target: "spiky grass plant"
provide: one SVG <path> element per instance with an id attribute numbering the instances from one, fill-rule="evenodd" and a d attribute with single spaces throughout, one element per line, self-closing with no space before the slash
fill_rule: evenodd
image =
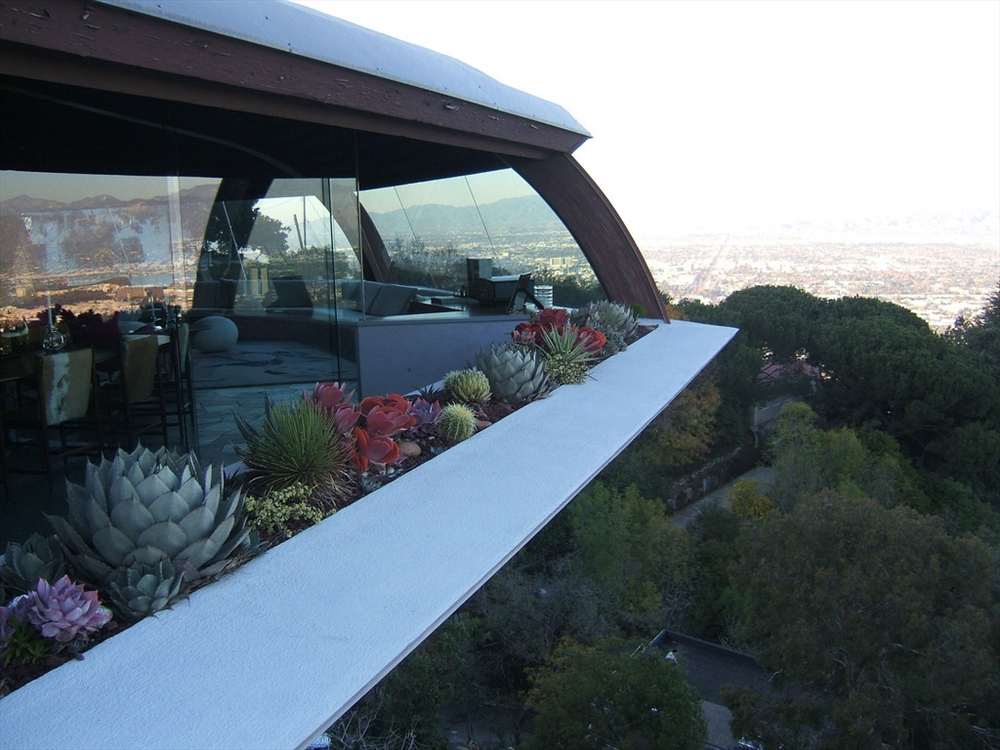
<path id="1" fill-rule="evenodd" d="M 594 358 L 593 354 L 586 350 L 586 339 L 581 339 L 576 329 L 567 326 L 561 330 L 554 329 L 543 332 L 541 349 L 545 357 L 547 371 L 551 380 L 560 385 L 581 383 L 585 381 L 587 368 Z"/>
<path id="2" fill-rule="evenodd" d="M 246 445 L 235 450 L 252 474 L 248 486 L 253 493 L 264 494 L 302 484 L 309 488 L 317 502 L 337 505 L 350 494 L 350 462 L 352 451 L 351 440 L 338 430 L 334 420 L 328 419 L 319 407 L 303 400 L 273 404 L 266 400 L 263 422 L 259 430 L 237 415 L 236 423 Z"/>

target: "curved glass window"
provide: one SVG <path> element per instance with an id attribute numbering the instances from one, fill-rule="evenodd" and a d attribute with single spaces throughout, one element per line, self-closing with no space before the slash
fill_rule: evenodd
<path id="1" fill-rule="evenodd" d="M 388 254 L 392 281 L 450 292 L 463 297 L 472 293 L 470 275 L 488 271 L 491 278 L 514 279 L 528 273 L 547 305 L 576 306 L 605 296 L 590 265 L 572 236 L 543 199 L 514 170 L 506 170 L 363 191 L 359 200 L 377 228 Z M 470 267 L 469 260 L 488 261 Z"/>

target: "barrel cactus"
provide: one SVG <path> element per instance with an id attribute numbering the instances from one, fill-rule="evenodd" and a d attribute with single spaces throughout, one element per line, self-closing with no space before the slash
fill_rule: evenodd
<path id="1" fill-rule="evenodd" d="M 23 544 L 9 542 L 0 563 L 0 579 L 5 587 L 20 593 L 25 593 L 35 588 L 38 580 L 55 581 L 66 574 L 66 562 L 64 553 L 55 537 L 44 537 L 34 532 Z"/>
<path id="2" fill-rule="evenodd" d="M 481 404 L 489 400 L 491 395 L 490 382 L 484 373 L 474 368 L 468 368 L 463 370 L 452 371 L 446 374 L 443 381 L 444 388 L 451 399 L 467 404 Z"/>
<path id="3" fill-rule="evenodd" d="M 248 536 L 243 509 L 244 497 L 241 490 L 226 493 L 221 465 L 202 470 L 194 453 L 180 455 L 162 448 L 154 453 L 140 445 L 131 454 L 119 449 L 112 459 L 102 458 L 99 466 L 88 461 L 84 486 L 67 482 L 68 516 L 46 516 L 54 527 L 70 561 L 78 574 L 102 586 L 138 561 L 163 558 L 182 571 L 186 581 L 217 575 L 227 565 Z"/>
<path id="4" fill-rule="evenodd" d="M 484 373 L 489 382 L 492 396 L 498 400 L 512 404 L 520 404 L 546 395 L 551 389 L 549 378 L 543 358 L 539 356 L 536 349 L 511 345 L 496 345 L 487 350 L 480 351 L 477 355 L 477 368 Z"/>
<path id="5" fill-rule="evenodd" d="M 474 434 L 476 427 L 476 420 L 475 415 L 471 409 L 463 404 L 450 404 L 442 408 L 438 421 L 438 428 L 442 436 L 450 442 L 457 443 L 469 438 Z"/>

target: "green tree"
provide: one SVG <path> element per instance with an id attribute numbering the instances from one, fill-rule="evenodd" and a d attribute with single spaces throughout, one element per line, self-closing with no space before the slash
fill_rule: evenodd
<path id="1" fill-rule="evenodd" d="M 733 629 L 735 613 L 738 609 L 738 592 L 731 586 L 729 570 L 736 558 L 736 542 L 741 524 L 739 517 L 730 509 L 721 504 L 715 503 L 704 507 L 687 529 L 694 542 L 692 561 L 693 605 L 686 622 L 685 632 L 704 639 L 736 646 Z"/>
<path id="2" fill-rule="evenodd" d="M 893 438 L 877 430 L 856 431 L 844 426 L 823 431 L 819 425 L 819 417 L 807 404 L 794 402 L 786 405 L 779 416 L 778 425 L 771 437 L 769 448 L 776 477 L 771 496 L 786 511 L 802 498 L 827 490 L 867 495 L 887 507 L 903 503 L 928 513 L 933 506 L 922 488 L 923 484 Z"/>
<path id="3" fill-rule="evenodd" d="M 618 621 L 627 632 L 641 633 L 679 623 L 690 604 L 690 537 L 670 520 L 661 501 L 643 496 L 633 484 L 622 491 L 609 488 L 599 481 L 590 486 L 568 507 L 574 542 L 574 557 L 579 567 L 601 593 L 600 599 L 606 617 Z"/>
<path id="4" fill-rule="evenodd" d="M 263 252 L 271 259 L 279 262 L 288 262 L 288 235 L 291 229 L 284 225 L 280 221 L 269 216 L 258 212 L 255 217 L 252 231 L 250 235 L 247 247 Z"/>
<path id="5" fill-rule="evenodd" d="M 734 447 L 743 444 L 750 429 L 750 416 L 754 405 L 765 400 L 766 396 L 756 378 L 765 364 L 766 349 L 759 343 L 755 343 L 747 331 L 740 330 L 711 364 L 707 371 L 720 394 L 721 401 L 715 416 L 716 446 Z M 732 310 L 725 311 L 720 307 L 684 299 L 680 305 L 683 315 L 692 321 L 720 325 L 739 326 L 740 322 Z"/>
<path id="6" fill-rule="evenodd" d="M 749 345 L 763 349 L 765 353 L 780 362 L 790 361 L 804 355 L 822 303 L 818 298 L 795 287 L 786 286 L 760 285 L 731 293 L 720 305 L 723 318 L 747 333 Z"/>
<path id="7" fill-rule="evenodd" d="M 971 351 L 990 369 L 996 379 L 1000 382 L 1000 282 L 998 282 L 996 289 L 990 294 L 982 311 L 971 319 L 960 317 L 946 333 L 946 337 Z"/>
<path id="8" fill-rule="evenodd" d="M 996 494 L 995 453 L 976 449 L 977 439 L 989 449 L 996 445 L 1000 412 L 1000 392 L 989 370 L 970 352 L 930 332 L 902 325 L 885 316 L 867 319 L 839 321 L 826 325 L 817 333 L 810 358 L 823 369 L 819 404 L 830 418 L 852 425 L 878 428 L 901 442 L 905 452 L 926 469 L 976 483 L 985 492 Z"/>
<path id="9" fill-rule="evenodd" d="M 756 479 L 741 479 L 736 482 L 727 494 L 727 498 L 734 512 L 739 516 L 748 520 L 759 521 L 775 509 L 775 504 L 768 496 L 761 491 L 760 482 Z"/>
<path id="10" fill-rule="evenodd" d="M 998 611 L 989 594 L 990 552 L 976 537 L 952 537 L 937 518 L 920 516 L 905 506 L 887 509 L 869 498 L 830 493 L 802 499 L 789 513 L 770 513 L 762 523 L 743 525 L 731 578 L 746 599 L 739 628 L 764 668 L 830 698 L 828 713 L 840 733 L 840 746 L 938 748 L 970 747 L 983 727 L 997 730 L 998 655 L 994 625 Z"/>
<path id="11" fill-rule="evenodd" d="M 530 748 L 577 750 L 616 748 L 623 750 L 701 750 L 707 735 L 698 694 L 687 682 L 681 666 L 653 648 L 640 650 L 615 642 L 604 641 L 593 647 L 564 642 L 546 666 L 535 675 L 528 703 L 537 713 Z"/>
<path id="12" fill-rule="evenodd" d="M 615 460 L 602 475 L 602 480 L 621 487 L 635 483 L 643 493 L 669 498 L 674 483 L 687 471 L 702 464 L 710 453 L 717 436 L 716 415 L 722 403 L 722 397 L 708 372 L 698 376 Z"/>

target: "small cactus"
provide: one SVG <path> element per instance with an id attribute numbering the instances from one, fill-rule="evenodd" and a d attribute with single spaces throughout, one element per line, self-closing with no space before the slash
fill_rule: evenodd
<path id="1" fill-rule="evenodd" d="M 438 428 L 442 436 L 450 442 L 456 443 L 467 439 L 474 434 L 476 427 L 476 416 L 470 408 L 462 404 L 450 404 L 442 408 L 438 421 Z"/>
<path id="2" fill-rule="evenodd" d="M 491 395 L 490 382 L 484 373 L 474 368 L 469 368 L 464 370 L 452 371 L 446 374 L 443 382 L 445 390 L 452 399 L 467 404 L 480 404 L 489 400 Z"/>

